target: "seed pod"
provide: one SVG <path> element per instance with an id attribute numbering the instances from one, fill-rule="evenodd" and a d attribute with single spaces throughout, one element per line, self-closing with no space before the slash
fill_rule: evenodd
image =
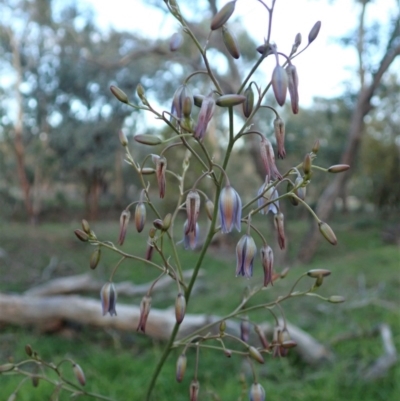
<path id="1" fill-rule="evenodd" d="M 333 295 L 328 298 L 328 302 L 333 303 L 340 303 L 345 302 L 345 298 L 342 296 L 337 295 Z"/>
<path id="2" fill-rule="evenodd" d="M 210 28 L 211 30 L 215 30 L 223 26 L 229 19 L 233 13 L 235 9 L 236 0 L 229 2 L 222 7 L 214 16 L 211 22 Z"/>
<path id="3" fill-rule="evenodd" d="M 331 173 L 338 173 L 346 171 L 350 168 L 350 166 L 345 164 L 337 164 L 339 165 L 334 165 L 328 168 L 328 172 Z"/>
<path id="4" fill-rule="evenodd" d="M 240 53 L 238 43 L 236 38 L 230 30 L 224 26 L 222 28 L 222 38 L 226 48 L 230 54 L 234 59 L 236 59 L 240 58 Z"/>
<path id="5" fill-rule="evenodd" d="M 308 38 L 308 42 L 309 44 L 313 42 L 317 37 L 321 27 L 321 21 L 317 21 L 312 28 L 309 33 Z"/>
<path id="6" fill-rule="evenodd" d="M 99 247 L 95 249 L 90 258 L 90 267 L 93 271 L 96 268 L 100 260 L 101 256 L 101 250 Z"/>
<path id="7" fill-rule="evenodd" d="M 111 87 L 110 85 L 110 90 L 115 97 L 121 102 L 126 104 L 129 103 L 129 100 L 125 92 L 121 90 L 121 89 L 117 87 L 112 85 Z"/>
<path id="8" fill-rule="evenodd" d="M 251 87 L 252 86 L 248 86 L 244 92 L 244 97 L 245 95 L 246 99 L 242 105 L 243 109 L 243 113 L 246 118 L 248 118 L 251 114 L 253 110 L 254 104 L 254 93 Z"/>
<path id="9" fill-rule="evenodd" d="M 175 32 L 172 36 L 170 40 L 169 47 L 171 52 L 175 52 L 177 50 L 182 46 L 183 42 L 183 37 L 181 33 L 179 32 Z"/>
<path id="10" fill-rule="evenodd" d="M 86 381 L 84 373 L 81 367 L 77 364 L 73 364 L 73 371 L 76 378 L 79 383 L 83 386 L 86 384 Z"/>
<path id="11" fill-rule="evenodd" d="M 178 358 L 176 366 L 176 379 L 178 382 L 182 382 L 186 369 L 187 363 L 187 359 L 185 354 L 181 354 Z"/>
<path id="12" fill-rule="evenodd" d="M 176 321 L 179 325 L 183 320 L 185 315 L 186 307 L 186 300 L 183 294 L 181 293 L 180 292 L 177 296 L 175 303 L 175 313 Z"/>
<path id="13" fill-rule="evenodd" d="M 233 94 L 230 94 L 221 96 L 216 100 L 216 104 L 221 107 L 230 107 L 238 105 L 243 103 L 246 99 L 246 97 L 242 95 Z"/>
<path id="14" fill-rule="evenodd" d="M 288 79 L 287 74 L 284 68 L 278 64 L 277 64 L 273 71 L 272 78 L 272 85 L 274 94 L 278 104 L 281 106 L 285 103 L 288 84 Z"/>
<path id="15" fill-rule="evenodd" d="M 254 347 L 252 346 L 251 345 L 248 349 L 249 355 L 255 360 L 261 364 L 264 364 L 264 359 L 260 352 Z"/>
<path id="16" fill-rule="evenodd" d="M 153 146 L 158 145 L 162 143 L 162 140 L 158 137 L 153 135 L 145 134 L 138 134 L 140 135 L 136 135 L 133 137 L 135 141 L 143 144 Z"/>
<path id="17" fill-rule="evenodd" d="M 75 234 L 78 239 L 83 242 L 87 242 L 89 240 L 89 236 L 83 231 L 79 229 L 78 229 L 74 231 Z"/>

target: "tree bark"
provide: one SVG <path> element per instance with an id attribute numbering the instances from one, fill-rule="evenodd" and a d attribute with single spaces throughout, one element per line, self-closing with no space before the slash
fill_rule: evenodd
<path id="1" fill-rule="evenodd" d="M 380 62 L 376 71 L 372 76 L 370 84 L 366 86 L 363 72 L 360 77 L 362 86 L 352 116 L 350 127 L 347 138 L 347 143 L 343 154 L 340 163 L 354 166 L 360 146 L 364 127 L 364 118 L 372 110 L 371 100 L 379 86 L 383 76 L 395 59 L 400 53 L 400 23 L 397 19 L 387 45 L 386 51 Z M 333 213 L 335 201 L 337 197 L 341 192 L 343 187 L 346 187 L 351 176 L 353 170 L 351 169 L 346 172 L 336 175 L 329 186 L 325 190 L 322 194 L 317 204 L 316 213 L 322 221 L 326 221 Z M 302 262 L 306 263 L 311 260 L 317 249 L 321 236 L 319 232 L 318 225 L 314 222 L 305 238 L 297 258 Z M 362 46 L 358 45 L 358 51 L 363 51 Z M 361 14 L 361 18 L 365 16 L 364 9 Z M 361 21 L 359 26 L 363 26 L 363 21 Z M 360 71 L 365 71 L 361 65 Z M 362 31 L 359 35 L 363 35 Z"/>

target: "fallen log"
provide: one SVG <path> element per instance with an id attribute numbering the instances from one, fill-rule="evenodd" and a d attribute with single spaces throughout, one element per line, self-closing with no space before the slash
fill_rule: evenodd
<path id="1" fill-rule="evenodd" d="M 66 296 L 62 295 L 37 297 L 0 293 L 0 324 L 11 324 L 21 326 L 33 326 L 43 330 L 50 330 L 61 326 L 66 321 L 103 328 L 111 328 L 122 331 L 136 331 L 139 323 L 140 311 L 138 306 L 118 303 L 117 308 L 118 315 L 113 317 L 108 315 L 102 316 L 100 301 L 75 295 Z M 313 364 L 331 358 L 332 355 L 328 349 L 307 333 L 293 325 L 287 325 L 291 338 L 298 344 L 295 349 L 306 362 Z M 163 310 L 152 308 L 146 324 L 146 335 L 158 340 L 167 340 L 175 324 L 175 316 L 174 307 Z M 191 314 L 187 313 L 182 323 L 178 335 L 178 339 L 185 337 L 211 323 L 216 324 L 206 332 L 218 332 L 221 317 L 205 314 Z M 240 324 L 235 321 L 227 321 L 227 332 L 238 336 L 240 332 Z M 265 323 L 261 326 L 267 336 L 271 337 L 275 326 Z M 256 344 L 257 336 L 251 339 Z"/>

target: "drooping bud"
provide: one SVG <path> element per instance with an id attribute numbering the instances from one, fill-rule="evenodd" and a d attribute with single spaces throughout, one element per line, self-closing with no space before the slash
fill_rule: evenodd
<path id="1" fill-rule="evenodd" d="M 195 224 L 195 229 L 185 234 L 187 230 L 188 224 L 188 220 L 186 220 L 184 224 L 184 237 L 183 241 L 185 249 L 189 249 L 193 250 L 195 249 L 197 245 L 199 228 L 198 223 Z"/>
<path id="2" fill-rule="evenodd" d="M 168 213 L 164 218 L 162 222 L 162 229 L 163 231 L 167 231 L 171 225 L 172 219 L 172 214 L 170 213 Z"/>
<path id="3" fill-rule="evenodd" d="M 311 176 L 311 168 L 312 164 L 311 155 L 308 153 L 307 152 L 303 161 L 302 168 L 306 179 L 309 179 Z"/>
<path id="4" fill-rule="evenodd" d="M 314 143 L 313 147 L 312 148 L 312 152 L 315 154 L 317 154 L 320 147 L 320 142 L 318 138 Z"/>
<path id="5" fill-rule="evenodd" d="M 247 343 L 249 341 L 250 333 L 250 325 L 248 320 L 246 319 L 247 320 L 242 320 L 240 326 L 240 336 L 241 340 Z"/>
<path id="6" fill-rule="evenodd" d="M 245 95 L 246 99 L 242 105 L 243 109 L 243 113 L 246 118 L 248 118 L 251 114 L 253 110 L 254 104 L 254 93 L 251 87 L 252 86 L 248 86 L 244 92 L 244 97 Z"/>
<path id="7" fill-rule="evenodd" d="M 301 43 L 302 37 L 300 33 L 297 33 L 295 37 L 294 43 L 292 47 L 291 54 L 292 55 L 296 53 Z"/>
<path id="8" fill-rule="evenodd" d="M 143 101 L 145 100 L 145 92 L 143 86 L 139 83 L 136 88 L 136 92 L 139 98 Z"/>
<path id="9" fill-rule="evenodd" d="M 101 297 L 102 309 L 103 316 L 107 314 L 109 312 L 110 316 L 117 315 L 116 310 L 117 293 L 113 282 L 108 282 L 103 285 L 103 286 L 100 293 Z"/>
<path id="10" fill-rule="evenodd" d="M 125 103 L 129 103 L 129 100 L 125 92 L 121 90 L 121 89 L 117 87 L 112 85 L 111 87 L 110 85 L 110 89 L 112 93 L 120 102 Z"/>
<path id="11" fill-rule="evenodd" d="M 97 247 L 93 252 L 91 255 L 90 260 L 90 267 L 93 271 L 96 268 L 101 258 L 101 248 L 99 247 Z"/>
<path id="12" fill-rule="evenodd" d="M 165 177 L 167 165 L 167 160 L 165 157 L 156 155 L 152 155 L 152 159 L 156 166 L 156 174 L 159 190 L 159 194 L 160 198 L 164 198 L 165 194 L 166 185 L 166 181 Z"/>
<path id="13" fill-rule="evenodd" d="M 260 146 L 261 158 L 263 162 L 264 166 L 266 170 L 266 174 L 269 180 L 274 181 L 277 179 L 282 179 L 282 176 L 276 167 L 274 151 L 272 145 L 268 139 L 263 136 L 261 140 Z"/>
<path id="14" fill-rule="evenodd" d="M 223 43 L 224 43 L 227 50 L 233 58 L 237 59 L 240 58 L 240 53 L 238 43 L 236 38 L 233 33 L 224 26 L 222 26 L 222 35 Z"/>
<path id="15" fill-rule="evenodd" d="M 119 245 L 123 245 L 126 236 L 128 224 L 130 219 L 130 211 L 128 210 L 123 210 L 120 217 L 120 230 L 119 237 L 118 241 Z"/>
<path id="16" fill-rule="evenodd" d="M 196 225 L 198 218 L 200 210 L 200 196 L 198 192 L 194 190 L 190 190 L 188 194 L 186 199 L 186 203 L 187 221 L 188 221 L 187 228 L 188 231 L 184 233 L 187 234 L 195 230 Z"/>
<path id="17" fill-rule="evenodd" d="M 337 243 L 337 239 L 333 231 L 330 226 L 326 223 L 322 221 L 321 221 L 317 224 L 319 225 L 319 229 L 321 233 L 325 238 L 325 239 L 333 245 L 336 245 Z"/>
<path id="18" fill-rule="evenodd" d="M 284 223 L 284 217 L 283 213 L 280 212 L 274 216 L 274 224 L 277 231 L 278 237 L 277 235 L 278 241 L 278 243 L 281 249 L 285 249 L 285 242 Z"/>
<path id="19" fill-rule="evenodd" d="M 187 362 L 187 358 L 185 354 L 181 354 L 178 358 L 176 366 L 176 379 L 178 382 L 182 382 L 186 370 Z"/>
<path id="20" fill-rule="evenodd" d="M 279 196 L 277 189 L 272 185 L 272 181 L 268 183 L 268 174 L 264 183 L 259 189 L 258 192 L 258 196 L 262 195 L 258 200 L 258 208 L 263 207 L 260 211 L 261 214 L 268 214 L 270 210 L 273 214 L 277 214 L 279 209 L 279 200 L 276 200 Z"/>
<path id="21" fill-rule="evenodd" d="M 175 32 L 171 37 L 169 44 L 170 51 L 173 52 L 177 51 L 182 45 L 183 43 L 183 37 L 181 33 L 179 32 Z"/>
<path id="22" fill-rule="evenodd" d="M 85 386 L 86 382 L 85 376 L 83 371 L 80 365 L 74 363 L 73 366 L 73 370 L 75 377 L 79 383 L 83 386 Z"/>
<path id="23" fill-rule="evenodd" d="M 249 393 L 249 397 L 250 401 L 265 401 L 265 391 L 263 387 L 258 383 L 253 383 L 250 389 Z"/>
<path id="24" fill-rule="evenodd" d="M 30 344 L 26 344 L 25 347 L 25 351 L 28 356 L 32 356 L 33 355 L 33 351 L 31 346 Z"/>
<path id="25" fill-rule="evenodd" d="M 221 224 L 221 233 L 227 233 L 231 232 L 234 226 L 240 233 L 241 227 L 242 203 L 239 195 L 229 184 L 221 190 L 219 202 L 219 209 Z"/>
<path id="26" fill-rule="evenodd" d="M 153 220 L 153 225 L 156 229 L 161 230 L 163 229 L 163 221 L 160 219 L 157 219 Z"/>
<path id="27" fill-rule="evenodd" d="M 83 219 L 81 223 L 83 231 L 87 234 L 90 235 L 91 231 L 89 223 L 88 224 L 87 220 Z"/>
<path id="28" fill-rule="evenodd" d="M 346 171 L 350 168 L 350 166 L 345 164 L 337 164 L 339 165 L 334 165 L 328 168 L 328 172 L 331 173 L 340 173 Z"/>
<path id="29" fill-rule="evenodd" d="M 139 323 L 137 329 L 137 331 L 141 331 L 141 332 L 145 333 L 146 325 L 149 314 L 150 313 L 151 305 L 152 298 L 150 296 L 146 295 L 142 298 L 142 300 L 140 304 L 140 316 Z"/>
<path id="30" fill-rule="evenodd" d="M 147 243 L 145 258 L 147 260 L 151 260 L 154 250 L 154 244 L 151 236 L 149 234 L 149 237 Z M 156 230 L 153 228 L 152 228 L 152 229 Z"/>
<path id="31" fill-rule="evenodd" d="M 278 64 L 277 64 L 273 71 L 272 78 L 272 85 L 275 98 L 277 102 L 280 106 L 283 106 L 285 102 L 288 85 L 288 77 L 286 72 L 284 68 Z"/>
<path id="32" fill-rule="evenodd" d="M 312 28 L 309 33 L 308 38 L 308 42 L 309 44 L 313 42 L 317 37 L 321 27 L 321 21 L 317 21 Z"/>
<path id="33" fill-rule="evenodd" d="M 119 134 L 118 132 L 120 142 L 123 147 L 126 147 L 128 145 L 128 141 L 123 131 L 121 130 L 119 130 Z"/>
<path id="34" fill-rule="evenodd" d="M 233 94 L 229 94 L 221 96 L 216 100 L 216 105 L 220 106 L 221 107 L 231 107 L 244 103 L 245 99 L 247 98 L 243 95 Z"/>
<path id="35" fill-rule="evenodd" d="M 284 159 L 286 155 L 285 146 L 285 125 L 284 121 L 280 118 L 276 118 L 274 121 L 274 131 L 277 144 L 278 148 L 278 158 Z"/>
<path id="36" fill-rule="evenodd" d="M 203 99 L 199 113 L 197 123 L 194 132 L 194 137 L 200 141 L 203 140 L 207 130 L 208 125 L 214 113 L 215 107 L 215 101 L 212 97 L 212 93 Z"/>
<path id="37" fill-rule="evenodd" d="M 265 335 L 264 331 L 262 330 L 260 326 L 256 325 L 255 328 L 255 330 L 258 335 L 263 348 L 264 349 L 266 350 L 269 349 L 269 343 L 266 338 Z"/>
<path id="38" fill-rule="evenodd" d="M 255 360 L 261 364 L 264 364 L 264 359 L 260 352 L 254 347 L 252 346 L 251 345 L 248 349 L 249 355 Z"/>
<path id="39" fill-rule="evenodd" d="M 345 302 L 345 298 L 342 296 L 337 295 L 333 295 L 328 298 L 328 302 L 333 303 L 341 303 Z"/>
<path id="40" fill-rule="evenodd" d="M 147 145 L 154 146 L 158 145 L 162 143 L 162 140 L 158 137 L 154 135 L 144 134 L 138 134 L 133 137 L 136 142 Z"/>
<path id="41" fill-rule="evenodd" d="M 207 199 L 205 203 L 205 208 L 208 219 L 212 221 L 213 216 L 214 212 L 214 203 L 209 199 Z"/>
<path id="42" fill-rule="evenodd" d="M 79 240 L 83 242 L 87 242 L 89 240 L 89 236 L 83 231 L 79 229 L 75 230 L 74 231 L 74 232 L 76 236 Z"/>
<path id="43" fill-rule="evenodd" d="M 264 244 L 260 251 L 261 260 L 264 272 L 264 287 L 267 287 L 270 282 L 273 285 L 272 277 L 273 269 L 274 258 L 272 248 L 266 244 Z"/>
<path id="44" fill-rule="evenodd" d="M 255 255 L 257 250 L 256 245 L 254 240 L 251 236 L 246 234 L 240 239 L 236 247 L 236 255 L 237 259 L 236 272 L 236 276 L 243 276 L 247 278 L 251 278 L 253 271 L 253 264 Z"/>
<path id="45" fill-rule="evenodd" d="M 145 225 L 146 219 L 146 207 L 142 199 L 136 204 L 135 213 L 134 217 L 135 225 L 137 232 L 141 233 Z M 143 195 L 143 190 L 142 193 Z M 142 194 L 141 197 L 142 198 Z"/>
<path id="46" fill-rule="evenodd" d="M 179 325 L 183 320 L 185 315 L 186 307 L 186 301 L 185 296 L 181 293 L 180 292 L 177 296 L 175 303 L 175 313 L 176 321 Z"/>
<path id="47" fill-rule="evenodd" d="M 288 78 L 288 88 L 291 101 L 291 105 L 292 111 L 294 114 L 298 114 L 299 110 L 299 104 L 298 83 L 299 83 L 297 71 L 296 67 L 294 65 L 290 64 L 290 65 L 286 67 L 286 71 Z"/>
<path id="48" fill-rule="evenodd" d="M 214 16 L 211 22 L 210 27 L 211 30 L 215 30 L 218 29 L 224 25 L 229 19 L 233 13 L 235 9 L 236 0 L 229 2 L 222 7 Z"/>
<path id="49" fill-rule="evenodd" d="M 198 401 L 199 386 L 199 382 L 198 381 L 194 379 L 191 383 L 190 386 L 190 401 Z"/>

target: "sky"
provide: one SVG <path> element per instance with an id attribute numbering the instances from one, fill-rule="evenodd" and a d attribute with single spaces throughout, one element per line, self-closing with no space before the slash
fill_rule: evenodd
<path id="1" fill-rule="evenodd" d="M 356 89 L 357 81 L 354 72 L 357 67 L 357 59 L 355 51 L 351 48 L 344 48 L 337 40 L 356 28 L 360 7 L 355 1 L 343 0 L 276 0 L 272 32 L 272 39 L 277 44 L 278 49 L 289 53 L 295 36 L 299 31 L 303 38 L 303 43 L 307 41 L 309 31 L 316 21 L 321 20 L 322 26 L 318 38 L 295 62 L 299 76 L 299 88 L 301 104 L 305 106 L 311 105 L 313 97 L 334 97 L 340 95 L 349 85 Z M 110 28 L 135 31 L 149 37 L 166 38 L 179 29 L 179 24 L 174 18 L 152 7 L 147 6 L 140 0 L 84 0 L 93 7 L 98 24 L 105 29 Z M 259 44 L 263 44 L 267 29 L 267 11 L 255 0 L 238 0 L 232 20 L 243 25 Z M 395 10 L 396 0 L 374 0 L 367 8 L 367 26 L 375 21 L 387 23 L 391 10 Z M 178 0 L 183 13 L 188 19 L 192 18 L 190 7 L 191 0 Z M 271 73 L 268 66 L 262 66 L 266 75 Z M 217 3 L 220 8 L 227 1 L 223 0 Z M 270 4 L 271 0 L 266 0 L 266 4 Z"/>

